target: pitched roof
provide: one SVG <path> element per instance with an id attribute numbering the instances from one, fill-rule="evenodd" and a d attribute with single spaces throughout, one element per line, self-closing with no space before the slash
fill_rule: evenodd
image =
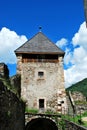
<path id="1" fill-rule="evenodd" d="M 17 49 L 15 51 L 16 55 L 18 53 L 24 54 L 22 53 L 29 53 L 32 54 L 30 53 L 35 54 L 63 54 L 64 56 L 64 52 L 59 48 L 45 36 L 42 32 L 38 32 L 35 36 L 26 42 L 21 46 Z"/>

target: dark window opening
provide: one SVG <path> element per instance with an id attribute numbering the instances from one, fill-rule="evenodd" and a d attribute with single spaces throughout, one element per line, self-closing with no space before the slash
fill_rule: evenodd
<path id="1" fill-rule="evenodd" d="M 61 106 L 61 104 L 58 104 L 58 106 Z"/>
<path id="2" fill-rule="evenodd" d="M 56 54 L 23 54 L 22 57 L 22 62 L 58 62 L 58 57 L 60 57 L 60 55 Z"/>
<path id="3" fill-rule="evenodd" d="M 87 102 L 87 98 L 86 96 L 86 100 Z"/>
<path id="4" fill-rule="evenodd" d="M 41 77 L 45 76 L 44 75 L 44 72 L 40 71 L 42 72 L 38 72 L 38 76 Z"/>
<path id="5" fill-rule="evenodd" d="M 65 101 L 61 101 L 61 104 L 65 103 L 63 102 Z"/>
<path id="6" fill-rule="evenodd" d="M 38 62 L 39 61 L 43 61 L 41 60 L 45 59 L 45 55 L 37 55 Z"/>
<path id="7" fill-rule="evenodd" d="M 39 108 L 44 108 L 44 99 L 39 99 Z"/>
<path id="8" fill-rule="evenodd" d="M 35 59 L 58 59 L 58 56 L 60 55 L 56 54 L 52 55 L 53 54 L 24 54 L 23 53 L 22 58 Z"/>

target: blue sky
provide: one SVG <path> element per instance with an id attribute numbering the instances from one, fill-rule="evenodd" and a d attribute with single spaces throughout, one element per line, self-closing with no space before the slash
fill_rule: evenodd
<path id="1" fill-rule="evenodd" d="M 42 26 L 42 32 L 57 45 L 62 49 L 65 51 L 64 65 L 65 85 L 67 87 L 74 83 L 87 77 L 86 70 L 87 70 L 86 65 L 87 60 L 86 57 L 87 52 L 85 48 L 87 47 L 86 43 L 87 39 L 87 30 L 85 27 L 85 22 L 84 24 L 85 18 L 84 13 L 83 0 L 30 0 L 1 0 L 0 3 L 0 42 L 0 62 L 5 62 L 8 66 L 10 70 L 10 75 L 14 75 L 16 72 L 16 58 L 14 52 L 15 49 L 21 45 L 26 41 L 29 39 L 39 31 L 39 26 Z M 82 58 L 84 60 L 81 62 Z"/>

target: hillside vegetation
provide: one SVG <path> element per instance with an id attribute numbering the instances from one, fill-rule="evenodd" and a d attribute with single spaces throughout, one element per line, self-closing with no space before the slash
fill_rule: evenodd
<path id="1" fill-rule="evenodd" d="M 85 96 L 87 97 L 87 78 L 77 83 L 66 89 L 66 91 L 71 91 L 72 92 L 76 91 L 80 92 Z"/>

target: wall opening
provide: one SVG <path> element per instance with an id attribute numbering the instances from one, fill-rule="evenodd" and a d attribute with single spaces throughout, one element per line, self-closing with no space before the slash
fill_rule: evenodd
<path id="1" fill-rule="evenodd" d="M 44 99 L 39 99 L 39 109 L 44 109 Z"/>
<path id="2" fill-rule="evenodd" d="M 25 128 L 25 130 L 58 130 L 58 126 L 57 128 L 55 121 L 54 123 L 51 119 L 45 118 L 35 118 L 37 119 L 33 119 L 29 122 L 27 124 Z"/>
<path id="3" fill-rule="evenodd" d="M 44 76 L 44 72 L 40 71 L 39 73 L 38 71 L 38 75 L 39 77 L 43 77 Z"/>

